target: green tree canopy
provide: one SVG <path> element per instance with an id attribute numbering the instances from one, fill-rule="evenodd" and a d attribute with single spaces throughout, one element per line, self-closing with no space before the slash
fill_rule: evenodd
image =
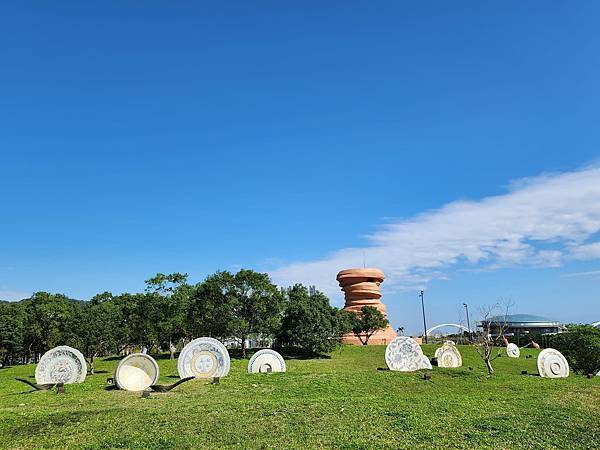
<path id="1" fill-rule="evenodd" d="M 571 368 L 576 372 L 587 374 L 597 374 L 600 370 L 600 329 L 590 326 L 572 326 L 568 328 L 568 332 L 555 335 L 550 337 L 550 343 L 552 347 L 560 351 L 568 361 Z"/>
<path id="2" fill-rule="evenodd" d="M 246 356 L 246 341 L 251 334 L 266 336 L 273 336 L 277 331 L 281 323 L 283 308 L 283 298 L 281 292 L 271 281 L 268 275 L 250 270 L 242 269 L 229 278 L 226 289 L 226 293 L 232 306 L 232 319 L 230 325 L 231 334 L 241 340 L 242 356 Z"/>
<path id="3" fill-rule="evenodd" d="M 370 306 L 363 306 L 359 313 L 352 314 L 351 325 L 352 332 L 356 335 L 363 345 L 367 345 L 370 338 L 375 332 L 386 327 L 388 325 L 388 321 L 382 313 L 374 307 Z"/>
<path id="4" fill-rule="evenodd" d="M 146 300 L 144 304 L 148 308 L 149 322 L 146 329 L 152 328 L 152 335 L 155 339 L 154 344 L 164 344 L 168 345 L 171 360 L 175 355 L 175 343 L 185 336 L 186 315 L 188 308 L 189 296 L 191 288 L 187 283 L 188 275 L 179 273 L 165 274 L 159 273 L 146 281 Z"/>
<path id="5" fill-rule="evenodd" d="M 191 336 L 209 336 L 217 338 L 225 338 L 230 336 L 234 332 L 230 325 L 233 315 L 234 304 L 232 299 L 228 294 L 229 287 L 232 282 L 232 275 L 228 272 L 223 272 L 219 271 L 214 274 L 207 277 L 205 281 L 197 284 L 190 290 L 190 297 L 186 323 Z"/>
<path id="6" fill-rule="evenodd" d="M 95 297 L 81 309 L 77 323 L 77 327 L 78 331 L 77 336 L 78 346 L 84 354 L 89 360 L 91 373 L 94 373 L 94 359 L 99 354 L 110 354 L 118 345 L 121 334 L 119 327 L 123 320 L 122 316 L 122 312 L 117 303 L 110 300 L 106 293 Z"/>
<path id="7" fill-rule="evenodd" d="M 73 328 L 81 303 L 71 299 L 61 294 L 52 294 L 45 292 L 37 292 L 29 299 L 23 301 L 27 324 L 24 331 L 24 346 L 30 355 L 39 355 L 53 347 L 64 344 L 74 339 L 77 330 Z"/>
<path id="8" fill-rule="evenodd" d="M 23 354 L 24 348 L 24 336 L 26 321 L 25 311 L 21 303 L 4 302 L 0 302 L 0 359 L 3 365 L 14 363 L 19 354 Z"/>
<path id="9" fill-rule="evenodd" d="M 311 292 L 304 286 L 299 283 L 284 291 L 286 299 L 286 305 L 281 328 L 277 339 L 281 345 L 298 347 L 310 354 L 321 354 L 329 352 L 339 344 L 341 336 L 346 330 L 345 320 L 338 309 L 330 306 L 329 299 L 322 293 L 316 290 Z"/>

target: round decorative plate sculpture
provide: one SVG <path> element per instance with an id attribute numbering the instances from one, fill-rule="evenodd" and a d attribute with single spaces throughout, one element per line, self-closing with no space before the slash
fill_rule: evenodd
<path id="1" fill-rule="evenodd" d="M 58 346 L 46 352 L 41 358 L 36 368 L 35 373 L 36 383 L 41 384 L 62 383 L 66 384 L 83 382 L 87 374 L 87 367 L 85 359 L 81 352 L 69 346 Z"/>
<path id="2" fill-rule="evenodd" d="M 219 341 L 213 338 L 207 337 L 201 337 L 193 340 L 184 347 L 179 356 L 178 361 L 178 372 L 180 377 L 184 378 L 192 376 L 198 378 L 224 377 L 229 373 L 230 367 L 230 359 L 229 354 L 225 346 Z"/>
<path id="3" fill-rule="evenodd" d="M 515 358 L 519 358 L 520 356 L 520 351 L 519 347 L 515 344 L 513 343 L 509 343 L 506 348 L 507 355 L 510 357 Z"/>
<path id="4" fill-rule="evenodd" d="M 437 359 L 440 353 L 445 345 L 455 345 L 455 343 L 453 341 L 449 340 L 445 341 L 444 340 L 444 344 L 442 346 L 442 347 L 437 348 L 434 354 L 434 357 Z"/>
<path id="5" fill-rule="evenodd" d="M 415 371 L 421 369 L 432 369 L 431 364 L 428 359 L 423 353 L 421 348 L 415 340 L 409 337 L 401 336 L 395 338 L 386 348 L 385 357 L 386 363 L 390 370 L 395 371 Z"/>
<path id="6" fill-rule="evenodd" d="M 540 352 L 537 359 L 537 365 L 540 376 L 550 378 L 565 378 L 569 376 L 569 365 L 565 357 L 558 351 L 554 349 L 548 348 Z"/>
<path id="7" fill-rule="evenodd" d="M 421 360 L 421 365 L 420 369 L 432 369 L 432 365 L 431 362 L 427 356 L 428 355 L 423 354 Z"/>
<path id="8" fill-rule="evenodd" d="M 159 375 L 159 367 L 155 360 L 150 355 L 139 353 L 126 356 L 119 364 L 115 373 L 115 380 L 119 388 L 129 391 L 142 391 L 147 389 L 158 381 Z"/>
<path id="9" fill-rule="evenodd" d="M 460 353 L 453 341 L 446 341 L 442 347 L 436 350 L 436 355 L 439 367 L 448 368 L 456 368 L 462 366 L 462 358 Z"/>
<path id="10" fill-rule="evenodd" d="M 286 372 L 286 365 L 282 356 L 276 351 L 269 349 L 264 349 L 255 353 L 249 361 L 248 366 L 248 373 L 259 373 L 282 372 Z"/>

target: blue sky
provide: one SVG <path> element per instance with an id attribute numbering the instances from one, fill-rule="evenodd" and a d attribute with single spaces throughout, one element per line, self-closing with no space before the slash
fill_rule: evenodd
<path id="1" fill-rule="evenodd" d="M 187 271 L 195 282 L 216 270 L 246 267 L 269 272 L 278 283 L 315 283 L 341 305 L 334 278 L 338 270 L 365 263 L 381 266 L 389 277 L 383 286 L 392 324 L 417 333 L 421 324 L 417 290 L 425 288 L 429 323 L 463 320 L 460 305 L 467 300 L 476 319 L 478 306 L 511 299 L 514 312 L 543 314 L 568 322 L 600 321 L 600 227 L 599 117 L 600 41 L 597 31 L 600 7 L 596 2 L 548 5 L 544 2 L 431 2 L 426 5 L 364 2 L 230 2 L 226 5 L 185 2 L 64 2 L 58 3 L 20 2 L 0 7 L 0 298 L 15 299 L 43 289 L 85 299 L 101 291 L 123 292 L 143 290 L 143 280 L 156 272 Z"/>

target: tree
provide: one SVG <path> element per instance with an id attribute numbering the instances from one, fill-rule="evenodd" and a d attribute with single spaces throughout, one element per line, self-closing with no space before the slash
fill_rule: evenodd
<path id="1" fill-rule="evenodd" d="M 388 321 L 382 313 L 374 307 L 370 306 L 363 306 L 360 311 L 356 313 L 352 313 L 351 322 L 351 327 L 352 331 L 357 337 L 363 345 L 367 345 L 370 338 L 375 332 L 386 327 L 388 325 Z"/>
<path id="2" fill-rule="evenodd" d="M 483 330 L 481 334 L 477 335 L 473 342 L 474 347 L 485 363 L 489 375 L 494 374 L 492 363 L 499 355 L 493 356 L 493 352 L 494 348 L 503 345 L 504 337 L 504 333 L 507 328 L 507 323 L 506 319 L 511 304 L 506 304 L 504 314 L 504 323 L 500 322 L 499 328 L 492 329 L 492 323 L 498 324 L 496 316 L 492 322 L 492 316 L 501 311 L 501 303 L 490 306 L 481 308 L 481 314 L 482 318 L 481 322 Z M 496 334 L 491 334 L 496 331 Z"/>
<path id="3" fill-rule="evenodd" d="M 233 332 L 231 328 L 231 323 L 233 316 L 234 302 L 228 294 L 229 287 L 232 282 L 232 275 L 228 272 L 218 272 L 209 276 L 202 282 L 197 284 L 191 288 L 189 298 L 189 306 L 187 312 L 186 327 L 190 336 L 207 336 L 221 338 L 229 337 Z"/>
<path id="4" fill-rule="evenodd" d="M 11 302 L 0 302 L 0 360 L 3 365 L 11 364 L 17 360 L 17 356 L 23 352 L 24 348 L 24 341 L 25 313 L 24 308 L 21 302 L 17 303 Z"/>
<path id="5" fill-rule="evenodd" d="M 152 291 L 160 293 L 164 295 L 171 294 L 176 291 L 179 287 L 187 282 L 188 274 L 183 274 L 176 272 L 177 273 L 167 274 L 158 273 L 153 277 L 145 281 L 147 286 L 146 289 L 147 293 Z"/>
<path id="6" fill-rule="evenodd" d="M 77 334 L 73 328 L 74 320 L 82 303 L 70 299 L 62 294 L 52 294 L 45 292 L 38 292 L 23 302 L 26 316 L 26 324 L 24 336 L 24 346 L 29 357 L 34 356 L 35 358 L 49 349 L 56 346 L 61 345 L 72 339 Z"/>
<path id="7" fill-rule="evenodd" d="M 340 310 L 330 306 L 328 298 L 321 292 L 314 290 L 309 291 L 306 287 L 301 284 L 297 284 L 285 290 L 286 305 L 281 328 L 277 338 L 280 345 L 299 347 L 309 354 L 319 354 L 328 353 L 340 343 L 340 338 L 348 329 L 348 324 Z"/>
<path id="8" fill-rule="evenodd" d="M 82 308 L 78 322 L 78 338 L 85 356 L 89 359 L 90 365 L 90 372 L 94 374 L 94 363 L 96 355 L 108 354 L 116 347 L 120 333 L 118 328 L 121 321 L 121 311 L 118 305 L 109 297 L 105 293 L 96 296 Z"/>
<path id="9" fill-rule="evenodd" d="M 127 348 L 136 345 L 141 344 L 139 340 L 143 338 L 143 328 L 146 325 L 138 319 L 140 298 L 145 294 L 132 294 L 126 293 L 116 296 L 109 295 L 111 300 L 103 300 L 108 301 L 114 304 L 119 314 L 115 318 L 117 321 L 114 328 L 114 350 L 116 354 L 120 354 Z M 99 296 L 106 298 L 106 293 Z"/>
<path id="10" fill-rule="evenodd" d="M 170 355 L 170 359 L 174 359 L 175 355 L 175 347 L 173 342 L 178 340 L 184 336 L 184 326 L 188 304 L 190 287 L 186 284 L 188 275 L 179 273 L 165 274 L 159 273 L 144 282 L 147 284 L 146 291 L 148 298 L 146 304 L 149 308 L 149 313 L 158 343 L 168 343 Z"/>
<path id="11" fill-rule="evenodd" d="M 156 318 L 160 317 L 159 308 L 158 296 L 144 293 L 133 294 L 126 293 L 113 297 L 111 301 L 117 306 L 120 312 L 118 317 L 119 323 L 117 327 L 118 334 L 115 338 L 116 352 L 120 353 L 129 347 L 142 346 L 154 347 L 158 341 L 158 333 L 157 329 Z"/>
<path id="12" fill-rule="evenodd" d="M 231 316 L 230 332 L 241 341 L 242 355 L 246 357 L 246 342 L 251 333 L 264 336 L 274 335 L 280 327 L 282 317 L 283 301 L 282 295 L 278 288 L 271 282 L 268 275 L 250 270 L 243 269 L 232 276 L 226 272 L 223 273 L 226 280 L 226 295 L 231 303 Z"/>
<path id="13" fill-rule="evenodd" d="M 567 333 L 561 333 L 550 337 L 550 345 L 562 353 L 568 361 L 571 368 L 576 372 L 584 374 L 597 374 L 600 370 L 600 329 L 590 326 L 570 326 Z"/>

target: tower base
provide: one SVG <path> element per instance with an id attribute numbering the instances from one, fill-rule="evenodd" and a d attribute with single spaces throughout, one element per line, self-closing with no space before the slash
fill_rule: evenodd
<path id="1" fill-rule="evenodd" d="M 390 343 L 397 335 L 389 323 L 385 329 L 376 331 L 373 335 L 369 338 L 368 345 L 386 345 Z M 353 333 L 343 335 L 342 340 L 342 344 L 363 345 L 359 338 Z"/>

